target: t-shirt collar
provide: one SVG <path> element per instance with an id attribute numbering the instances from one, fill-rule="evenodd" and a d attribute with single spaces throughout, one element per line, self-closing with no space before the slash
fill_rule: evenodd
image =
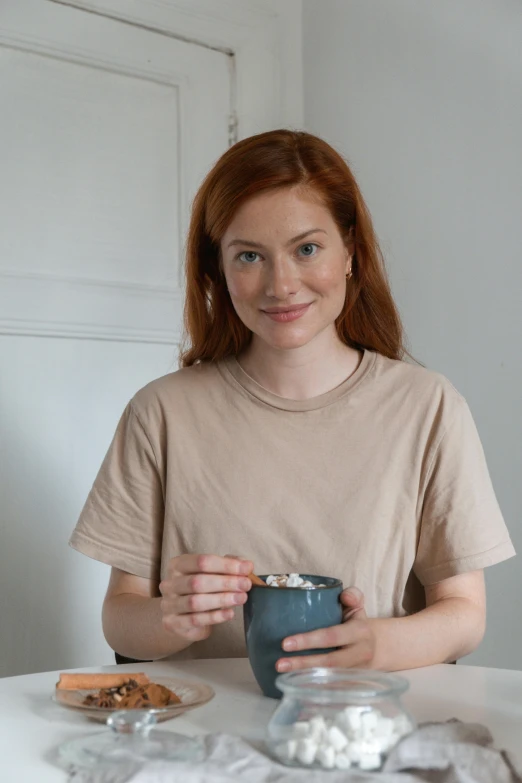
<path id="1" fill-rule="evenodd" d="M 264 388 L 246 373 L 237 360 L 235 356 L 228 357 L 219 363 L 223 369 L 223 375 L 229 382 L 234 381 L 251 395 L 272 407 L 288 411 L 309 411 L 327 407 L 343 397 L 354 389 L 368 373 L 375 361 L 376 353 L 364 349 L 362 358 L 355 372 L 339 385 L 326 393 L 306 400 L 295 400 L 281 397 Z"/>

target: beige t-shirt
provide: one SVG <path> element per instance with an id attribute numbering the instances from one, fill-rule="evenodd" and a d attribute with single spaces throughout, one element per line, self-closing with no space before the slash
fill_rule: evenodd
<path id="1" fill-rule="evenodd" d="M 95 559 L 136 575 L 159 581 L 170 559 L 182 553 L 238 554 L 253 560 L 258 574 L 297 572 L 340 577 L 346 586 L 355 585 L 364 592 L 369 617 L 403 616 L 425 607 L 423 586 L 500 562 L 515 553 L 495 497 L 479 438 L 466 402 L 443 376 L 366 350 L 355 374 L 331 391 L 307 401 L 286 400 L 264 389 L 244 372 L 235 358 L 182 369 L 150 383 L 128 403 L 70 542 L 74 548 Z M 241 609 L 233 622 L 217 626 L 210 637 L 175 657 L 242 657 L 245 653 Z"/>

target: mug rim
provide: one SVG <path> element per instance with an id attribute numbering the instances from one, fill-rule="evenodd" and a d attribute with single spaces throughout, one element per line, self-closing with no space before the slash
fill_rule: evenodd
<path id="1" fill-rule="evenodd" d="M 342 580 L 335 577 L 330 577 L 322 575 L 308 574 L 302 574 L 298 574 L 303 578 L 311 580 L 316 579 L 320 581 L 324 580 L 328 580 L 332 582 L 332 584 L 327 584 L 323 587 L 319 588 L 314 588 L 297 586 L 293 587 L 275 587 L 266 584 L 266 579 L 272 574 L 260 574 L 259 577 L 265 581 L 265 586 L 263 587 L 253 584 L 251 590 L 257 588 L 257 589 L 286 590 L 296 590 L 302 592 L 306 590 L 320 589 L 321 591 L 343 587 Z"/>

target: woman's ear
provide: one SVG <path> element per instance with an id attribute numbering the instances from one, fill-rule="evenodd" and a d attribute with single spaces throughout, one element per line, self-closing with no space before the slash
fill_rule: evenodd
<path id="1" fill-rule="evenodd" d="M 352 273 L 353 261 L 354 250 L 353 243 L 345 243 L 345 273 L 347 277 L 350 277 Z"/>
<path id="2" fill-rule="evenodd" d="M 344 237 L 344 244 L 346 252 L 347 260 L 351 266 L 353 258 L 355 251 L 355 236 L 354 227 L 351 227 L 348 233 Z"/>

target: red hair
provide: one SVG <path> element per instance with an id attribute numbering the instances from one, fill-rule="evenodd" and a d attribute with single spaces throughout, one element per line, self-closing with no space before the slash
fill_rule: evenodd
<path id="1" fill-rule="evenodd" d="M 352 275 L 348 282 L 344 308 L 335 323 L 340 340 L 354 348 L 371 350 L 393 359 L 402 359 L 405 353 L 402 324 L 390 290 L 383 259 L 369 213 L 354 177 L 345 160 L 325 141 L 306 132 L 282 129 L 266 132 L 241 140 L 223 154 L 203 181 L 194 199 L 188 235 L 186 259 L 186 295 L 184 317 L 185 333 L 181 361 L 183 368 L 204 361 L 216 361 L 231 355 L 238 355 L 250 342 L 252 334 L 235 312 L 221 268 L 220 242 L 237 209 L 248 199 L 262 192 L 279 188 L 304 187 L 318 197 L 329 210 L 342 236 L 353 240 Z"/>

